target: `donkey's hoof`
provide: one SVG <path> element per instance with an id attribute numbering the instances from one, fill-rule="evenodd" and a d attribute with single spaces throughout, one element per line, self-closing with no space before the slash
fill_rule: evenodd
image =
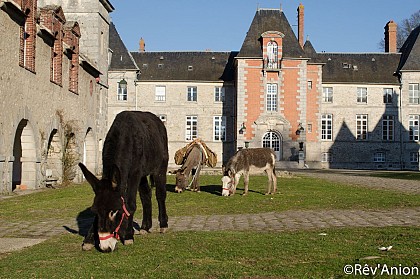
<path id="1" fill-rule="evenodd" d="M 82 246 L 82 250 L 84 251 L 88 251 L 92 250 L 92 249 L 94 246 L 94 244 L 88 243 L 83 243 Z"/>
<path id="2" fill-rule="evenodd" d="M 160 228 L 160 233 L 166 233 L 168 229 L 169 228 Z"/>
<path id="3" fill-rule="evenodd" d="M 134 244 L 134 240 L 133 239 L 129 239 L 124 241 L 124 245 L 130 245 Z"/>
<path id="4" fill-rule="evenodd" d="M 147 235 L 149 232 L 148 231 L 144 229 L 140 229 L 139 232 L 140 235 Z"/>

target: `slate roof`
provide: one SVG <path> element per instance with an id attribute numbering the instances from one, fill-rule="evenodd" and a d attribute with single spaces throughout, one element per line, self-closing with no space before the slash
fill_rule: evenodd
<path id="1" fill-rule="evenodd" d="M 281 10 L 275 9 L 258 9 L 254 17 L 238 55 L 239 58 L 262 57 L 261 38 L 261 34 L 267 31 L 277 31 L 282 33 L 286 36 L 283 39 L 283 57 L 299 58 L 305 56 L 303 49 L 301 48 L 297 39 L 285 15 Z"/>
<path id="2" fill-rule="evenodd" d="M 209 52 L 130 52 L 141 72 L 140 80 L 153 81 L 229 81 L 234 81 L 234 68 L 233 61 L 238 52 Z"/>
<path id="3" fill-rule="evenodd" d="M 317 53 L 310 58 L 309 63 L 324 63 L 322 77 L 323 83 L 355 83 L 362 84 L 366 83 L 387 84 L 398 84 L 398 80 L 393 74 L 399 62 L 401 55 L 400 53 Z"/>
<path id="4" fill-rule="evenodd" d="M 116 29 L 115 25 L 111 22 L 109 30 L 109 47 L 112 51 L 112 56 L 110 65 L 109 69 L 110 71 L 117 70 L 138 70 L 138 68 L 122 40 Z"/>
<path id="5" fill-rule="evenodd" d="M 420 71 L 420 41 L 418 40 L 420 31 L 420 25 L 412 31 L 399 51 L 402 53 L 400 62 L 397 69 L 397 73 L 404 70 L 413 71 Z"/>

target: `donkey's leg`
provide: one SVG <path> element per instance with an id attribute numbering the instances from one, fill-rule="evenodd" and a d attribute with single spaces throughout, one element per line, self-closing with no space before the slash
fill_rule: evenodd
<path id="1" fill-rule="evenodd" d="M 193 190 L 199 192 L 200 192 L 200 187 L 199 183 L 200 173 L 202 167 L 201 163 L 200 166 L 199 164 L 196 170 L 195 177 L 193 183 Z"/>
<path id="2" fill-rule="evenodd" d="M 156 191 L 156 197 L 158 204 L 158 211 L 159 209 L 158 218 L 159 222 L 160 230 L 161 233 L 165 233 L 168 227 L 168 216 L 166 210 L 166 172 L 164 168 L 159 174 L 153 175 L 155 183 Z"/>
<path id="3" fill-rule="evenodd" d="M 249 171 L 244 171 L 244 191 L 243 195 L 247 195 L 248 194 L 249 178 Z"/>
<path id="4" fill-rule="evenodd" d="M 88 251 L 92 249 L 95 245 L 95 235 L 97 232 L 97 217 L 95 214 L 94 220 L 91 226 L 88 231 L 88 232 L 83 241 L 82 246 L 82 250 L 84 251 Z"/>
<path id="5" fill-rule="evenodd" d="M 232 193 L 233 196 L 236 192 L 237 187 L 239 183 L 241 175 L 241 173 L 236 173 L 234 176 L 234 187 Z"/>
<path id="6" fill-rule="evenodd" d="M 266 194 L 267 195 L 271 194 L 271 187 L 273 180 L 272 173 L 271 169 L 266 169 L 268 170 L 265 170 L 266 175 L 267 173 L 268 181 L 268 186 Z"/>
<path id="7" fill-rule="evenodd" d="M 277 190 L 277 178 L 275 170 L 275 169 L 274 167 L 271 173 L 272 175 L 273 190 L 272 194 L 276 194 Z"/>
<path id="8" fill-rule="evenodd" d="M 148 185 L 147 176 L 145 176 L 141 178 L 141 179 L 139 187 L 139 193 L 142 204 L 143 212 L 143 217 L 142 224 L 140 228 L 140 234 L 144 234 L 149 231 L 152 226 L 152 208 L 151 197 L 152 195 L 150 186 Z M 155 181 L 156 183 L 156 178 Z"/>

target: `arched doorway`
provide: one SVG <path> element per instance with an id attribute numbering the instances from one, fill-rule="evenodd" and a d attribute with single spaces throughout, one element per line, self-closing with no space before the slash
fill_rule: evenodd
<path id="1" fill-rule="evenodd" d="M 36 153 L 34 133 L 30 124 L 29 126 L 28 120 L 24 119 L 20 121 L 20 122 L 17 128 L 14 141 L 13 152 L 14 160 L 13 164 L 12 185 L 12 191 L 16 189 L 18 185 L 24 185 L 31 190 L 36 188 L 37 175 L 36 170 Z"/>
<path id="2" fill-rule="evenodd" d="M 269 131 L 264 134 L 262 142 L 262 146 L 267 148 L 271 148 L 275 152 L 277 160 L 281 160 L 282 158 L 282 144 L 281 137 L 277 132 L 271 131 Z"/>
<path id="3" fill-rule="evenodd" d="M 59 136 L 58 133 L 57 129 L 54 129 L 51 133 L 48 143 L 47 155 L 45 173 L 50 172 L 52 177 L 56 178 L 58 179 L 58 183 L 61 183 L 62 173 L 62 161 L 63 153 L 61 141 Z"/>
<path id="4" fill-rule="evenodd" d="M 95 169 L 96 163 L 95 165 L 96 160 L 95 151 L 95 142 L 92 130 L 93 129 L 89 128 L 86 134 L 86 136 L 84 142 L 83 158 L 83 162 L 88 169 L 93 172 L 96 173 Z"/>

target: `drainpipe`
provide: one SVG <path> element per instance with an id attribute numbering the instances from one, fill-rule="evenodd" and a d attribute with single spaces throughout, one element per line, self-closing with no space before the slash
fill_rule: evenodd
<path id="1" fill-rule="evenodd" d="M 404 147 L 403 140 L 403 135 L 402 131 L 404 130 L 403 118 L 402 95 L 402 88 L 401 77 L 399 77 L 399 83 L 400 81 L 399 90 L 399 113 L 400 131 L 400 169 L 403 170 L 403 145 Z"/>

